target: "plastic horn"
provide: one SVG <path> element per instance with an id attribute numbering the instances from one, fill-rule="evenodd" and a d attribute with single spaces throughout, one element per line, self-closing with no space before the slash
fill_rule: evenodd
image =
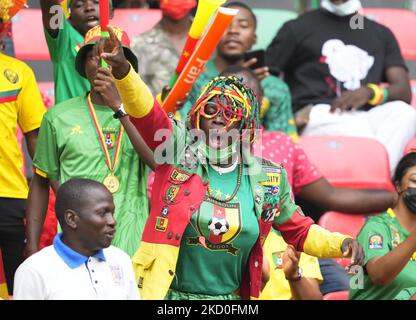
<path id="1" fill-rule="evenodd" d="M 203 37 L 194 51 L 184 69 L 179 76 L 177 81 L 163 103 L 162 106 L 166 112 L 174 112 L 176 103 L 178 101 L 182 101 L 190 90 L 200 74 L 204 69 L 205 66 L 229 25 L 234 17 L 238 13 L 238 9 L 220 7 L 218 10 L 216 15 L 208 30 Z"/>
<path id="2" fill-rule="evenodd" d="M 200 0 L 197 9 L 196 14 L 188 34 L 188 37 L 176 68 L 175 73 L 172 77 L 170 83 L 170 87 L 173 87 L 178 77 L 186 65 L 196 46 L 209 20 L 213 14 L 226 0 Z"/>
<path id="3" fill-rule="evenodd" d="M 107 28 L 109 21 L 109 12 L 110 8 L 109 4 L 109 0 L 99 0 L 100 14 L 100 19 L 101 37 L 109 37 L 109 32 L 108 34 Z M 102 58 L 101 60 L 101 66 L 103 67 L 107 67 L 107 63 Z"/>

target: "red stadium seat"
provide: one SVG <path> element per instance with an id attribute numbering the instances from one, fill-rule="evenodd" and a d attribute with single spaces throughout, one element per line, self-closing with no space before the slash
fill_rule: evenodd
<path id="1" fill-rule="evenodd" d="M 318 224 L 324 228 L 329 230 L 333 232 L 338 232 L 355 237 L 356 237 L 365 222 L 365 215 L 358 215 L 346 214 L 332 211 L 324 213 L 319 220 Z"/>
<path id="2" fill-rule="evenodd" d="M 349 300 L 349 291 L 339 291 L 337 292 L 332 292 L 325 295 L 324 294 L 323 300 Z"/>
<path id="3" fill-rule="evenodd" d="M 42 96 L 45 106 L 48 108 L 54 105 L 54 82 L 38 82 L 38 86 Z"/>
<path id="4" fill-rule="evenodd" d="M 354 215 L 335 212 L 331 211 L 332 212 L 327 212 L 319 218 L 318 224 L 324 228 L 329 230 L 333 232 L 339 232 L 346 235 L 349 235 L 355 238 L 358 234 L 365 222 L 365 215 Z M 345 267 L 349 263 L 349 259 L 341 259 L 335 259 L 339 264 Z"/>
<path id="5" fill-rule="evenodd" d="M 13 19 L 12 25 L 13 41 L 16 58 L 23 60 L 49 60 L 50 58 L 49 53 L 44 34 L 43 29 L 41 11 L 40 9 L 22 9 Z"/>
<path id="6" fill-rule="evenodd" d="M 387 152 L 382 144 L 373 139 L 353 137 L 325 136 L 302 136 L 300 142 L 306 153 L 310 159 L 327 179 L 332 184 L 337 187 L 366 188 L 385 189 L 394 190 L 390 180 L 390 172 Z"/>
<path id="7" fill-rule="evenodd" d="M 15 53 L 17 58 L 23 60 L 50 60 L 49 53 L 44 34 L 42 22 L 41 9 L 22 9 L 13 19 L 12 28 Z M 126 31 L 131 38 L 136 35 L 149 30 L 161 19 L 161 11 L 153 9 L 115 9 L 113 18 L 109 23 L 120 27 Z"/>
<path id="8" fill-rule="evenodd" d="M 412 98 L 411 105 L 415 107 L 416 109 L 416 80 L 412 80 L 410 81 L 412 93 Z"/>
<path id="9" fill-rule="evenodd" d="M 416 13 L 410 10 L 391 8 L 364 8 L 364 14 L 366 17 L 386 26 L 391 30 L 397 39 L 404 59 L 412 60 L 416 60 L 416 41 L 414 41 L 414 30 L 416 30 Z"/>
<path id="10" fill-rule="evenodd" d="M 149 30 L 155 26 L 160 20 L 162 16 L 160 10 L 156 9 L 114 9 L 114 17 L 110 20 L 110 24 L 117 26 L 121 28 L 126 31 L 131 40 L 135 36 L 139 34 L 143 33 Z"/>

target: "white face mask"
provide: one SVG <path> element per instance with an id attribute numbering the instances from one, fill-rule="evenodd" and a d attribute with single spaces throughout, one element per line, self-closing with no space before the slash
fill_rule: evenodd
<path id="1" fill-rule="evenodd" d="M 349 0 L 346 2 L 342 4 L 337 5 L 333 4 L 330 0 L 322 0 L 321 3 L 321 7 L 326 10 L 338 16 L 345 16 L 353 14 L 362 8 L 362 6 L 360 0 Z"/>

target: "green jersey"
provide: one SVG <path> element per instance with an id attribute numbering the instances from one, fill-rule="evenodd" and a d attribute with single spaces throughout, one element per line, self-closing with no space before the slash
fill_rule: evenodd
<path id="1" fill-rule="evenodd" d="M 248 174 L 242 174 L 241 184 L 235 197 L 226 204 L 209 198 L 207 193 L 197 213 L 193 215 L 185 231 L 182 239 L 176 271 L 176 277 L 172 283 L 172 288 L 183 293 L 190 293 L 189 299 L 196 293 L 199 299 L 204 295 L 203 300 L 212 296 L 226 298 L 234 293 L 239 289 L 243 273 L 246 267 L 249 254 L 259 235 L 259 226 L 254 208 L 254 202 Z M 229 173 L 220 174 L 208 165 L 210 186 L 214 197 L 225 199 L 232 194 L 237 184 L 238 168 Z M 204 238 L 206 249 L 200 242 L 200 235 Z M 221 268 L 215 267 L 221 264 Z"/>
<path id="2" fill-rule="evenodd" d="M 56 38 L 51 37 L 48 32 L 44 29 L 45 36 L 54 70 L 55 96 L 55 104 L 80 95 L 90 90 L 90 85 L 87 79 L 81 76 L 75 69 L 75 59 L 78 51 L 84 43 L 84 38 L 65 18 Z"/>
<path id="3" fill-rule="evenodd" d="M 268 76 L 260 82 L 264 92 L 264 101 L 260 110 L 261 123 L 267 131 L 281 131 L 292 137 L 297 137 L 297 131 L 294 120 L 291 103 L 291 96 L 288 86 L 280 79 L 274 76 Z M 214 60 L 210 60 L 206 65 L 206 70 L 201 74 L 191 90 L 187 101 L 179 112 L 181 119 L 185 120 L 189 112 L 199 97 L 202 91 L 209 81 L 219 74 L 219 72 L 215 65 Z"/>
<path id="4" fill-rule="evenodd" d="M 110 174 L 102 147 L 90 113 L 88 107 L 86 96 L 84 95 L 63 102 L 49 109 L 43 118 L 39 133 L 36 151 L 33 163 L 36 168 L 37 173 L 47 176 L 50 180 L 57 180 L 61 184 L 70 179 L 76 177 L 87 178 L 101 182 Z M 126 133 L 124 133 L 121 140 L 121 147 L 114 175 L 118 178 L 120 185 L 119 189 L 113 194 L 115 206 L 115 218 L 117 222 L 117 230 L 113 244 L 132 256 L 137 249 L 148 214 L 148 201 L 146 193 L 147 177 L 145 165 L 139 158 L 132 145 Z M 117 141 L 117 135 L 121 126 L 120 121 L 113 118 L 113 111 L 106 106 L 94 105 L 95 112 L 103 133 L 110 158 L 113 159 Z"/>
<path id="5" fill-rule="evenodd" d="M 362 246 L 365 252 L 365 264 L 373 258 L 383 256 L 395 248 L 409 236 L 409 232 L 400 225 L 393 210 L 389 209 L 388 211 L 380 215 L 369 218 L 356 238 Z M 416 286 L 416 251 L 413 256 L 407 263 L 401 272 L 388 284 L 384 286 L 377 286 L 373 284 L 367 274 L 364 275 L 364 287 L 361 289 L 351 289 L 350 294 L 350 299 L 365 300 L 363 299 L 374 300 L 379 300 L 383 299 L 390 300 L 394 299 L 403 289 Z"/>

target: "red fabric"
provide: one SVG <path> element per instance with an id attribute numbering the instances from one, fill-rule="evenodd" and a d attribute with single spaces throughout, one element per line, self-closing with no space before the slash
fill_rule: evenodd
<path id="1" fill-rule="evenodd" d="M 339 291 L 337 292 L 332 292 L 325 295 L 324 294 L 323 300 L 349 300 L 349 291 Z"/>
<path id="2" fill-rule="evenodd" d="M 396 38 L 404 59 L 409 60 L 416 60 L 416 43 L 414 40 L 414 31 L 416 28 L 416 16 L 414 12 L 410 10 L 391 8 L 363 8 L 364 14 L 366 17 L 386 26 L 392 31 Z"/>
<path id="3" fill-rule="evenodd" d="M 295 211 L 290 219 L 276 227 L 275 228 L 281 233 L 283 238 L 285 242 L 295 247 L 297 251 L 303 251 L 304 244 L 306 240 L 310 226 L 315 223 L 310 217 L 306 217 L 298 213 L 298 211 Z"/>
<path id="4" fill-rule="evenodd" d="M 160 141 L 155 141 L 154 137 L 157 131 L 161 129 L 168 129 L 172 133 L 172 126 L 171 121 L 166 114 L 159 104 L 155 98 L 154 103 L 151 111 L 145 117 L 141 118 L 135 118 L 130 116 L 131 121 L 138 131 L 148 146 L 153 150 L 160 144 L 166 140 Z"/>
<path id="5" fill-rule="evenodd" d="M 54 238 L 57 232 L 57 221 L 55 211 L 55 200 L 56 198 L 54 193 L 51 188 L 49 194 L 49 200 L 47 212 L 42 230 L 40 240 L 39 246 L 39 250 L 47 246 L 52 245 L 53 241 Z"/>
<path id="6" fill-rule="evenodd" d="M 362 189 L 368 188 L 394 190 L 390 177 L 390 171 L 387 151 L 381 143 L 373 139 L 357 137 L 329 136 L 302 136 L 300 144 L 312 161 L 319 169 L 325 177 L 333 186 L 338 187 Z"/>
<path id="7" fill-rule="evenodd" d="M 316 181 L 322 177 L 322 175 L 316 167 L 316 166 L 312 164 L 302 147 L 298 144 L 294 143 L 290 137 L 279 131 L 266 131 L 262 130 L 262 135 L 260 140 L 254 144 L 254 155 L 267 159 L 275 163 L 281 163 L 284 167 L 287 173 L 288 182 L 291 186 L 294 193 L 297 194 L 301 188 Z"/>
<path id="8" fill-rule="evenodd" d="M 202 180 L 197 174 L 193 174 L 184 182 L 178 182 L 170 178 L 172 172 L 175 168 L 168 164 L 163 164 L 156 168 L 155 180 L 153 185 L 153 189 L 151 201 L 151 211 L 143 233 L 142 240 L 151 243 L 167 244 L 179 246 L 184 231 L 192 215 L 197 211 L 205 196 L 208 184 L 204 185 Z M 171 185 L 177 185 L 180 189 L 173 202 L 169 203 L 163 200 L 164 196 Z M 157 219 L 161 218 L 161 214 L 163 207 L 167 207 L 167 214 L 166 218 L 168 221 L 166 230 L 160 231 L 156 229 Z M 190 193 L 185 194 L 186 190 Z"/>

